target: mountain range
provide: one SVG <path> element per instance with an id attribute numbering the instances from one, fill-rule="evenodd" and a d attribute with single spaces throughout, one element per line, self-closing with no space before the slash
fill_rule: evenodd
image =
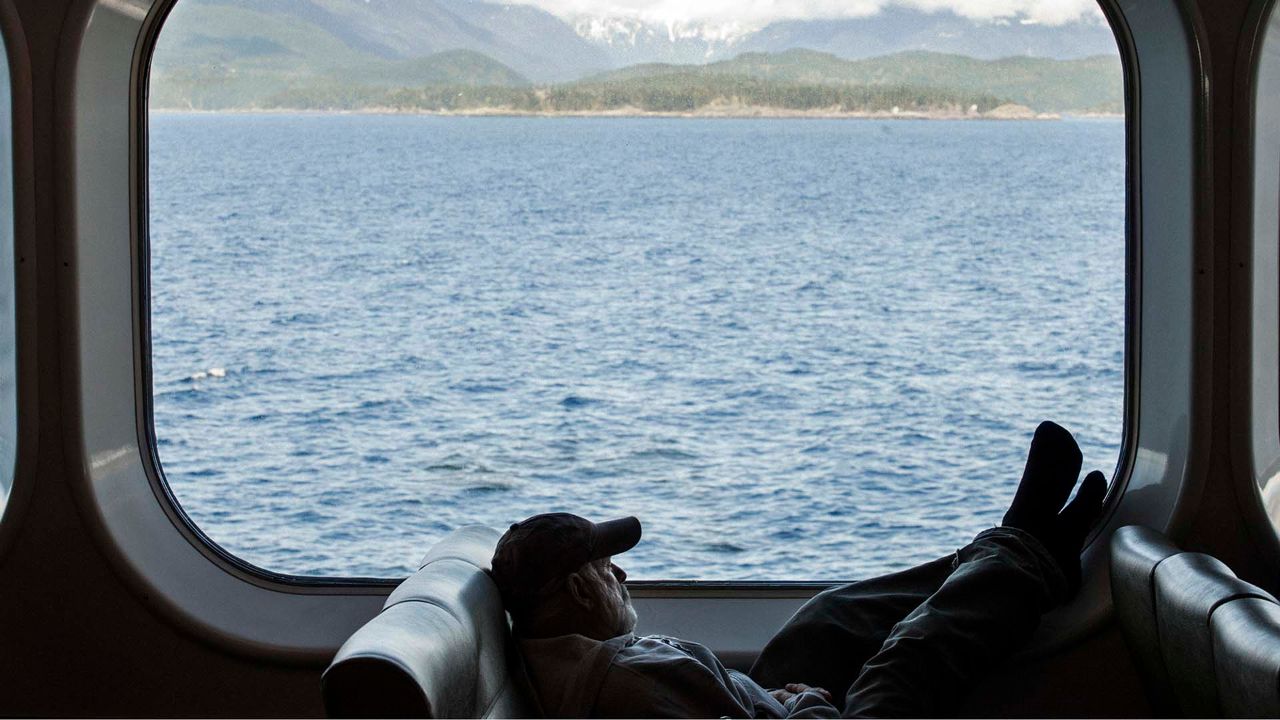
<path id="1" fill-rule="evenodd" d="M 636 65 L 590 77 L 582 82 L 614 82 L 646 77 L 673 76 L 695 77 L 738 76 L 786 84 L 858 86 L 898 86 L 947 89 L 966 92 L 984 93 L 1043 112 L 1121 112 L 1123 105 L 1123 85 L 1119 58 L 1102 55 L 1073 60 L 1015 57 L 990 60 L 932 52 L 911 51 L 858 60 L 846 60 L 831 54 L 804 49 L 795 49 L 777 53 L 744 52 L 733 59 L 698 65 L 648 64 Z"/>
<path id="2" fill-rule="evenodd" d="M 777 21 L 752 30 L 734 25 L 713 26 L 683 23 L 651 23 L 632 18 L 586 17 L 572 21 L 577 33 L 596 46 L 603 48 L 616 66 L 655 62 L 690 64 L 727 59 L 745 52 L 777 53 L 796 48 L 819 50 L 846 59 L 860 59 L 911 51 L 935 52 L 987 59 L 1020 56 L 1067 59 L 1116 54 L 1116 43 L 1109 29 L 1092 20 L 1051 26 L 1021 21 L 974 21 L 949 12 L 927 12 L 891 6 L 862 18 L 789 20 Z"/>
<path id="3" fill-rule="evenodd" d="M 890 10 L 868 19 L 774 23 L 758 31 L 687 27 L 663 31 L 614 19 L 574 24 L 527 5 L 502 5 L 476 0 L 180 0 L 162 28 L 151 68 L 151 107 L 211 109 L 281 107 L 345 108 L 376 106 L 393 91 L 420 88 L 542 88 L 574 101 L 617 107 L 623 98 L 637 98 L 647 105 L 685 102 L 674 94 L 685 88 L 691 97 L 738 102 L 716 94 L 736 88 L 755 97 L 771 96 L 764 86 L 788 86 L 787 96 L 813 102 L 832 95 L 822 87 L 841 87 L 839 103 L 848 104 L 852 87 L 929 89 L 928 97 L 977 98 L 1022 104 L 1040 112 L 1121 112 L 1123 91 L 1119 57 L 1113 50 L 1077 57 L 1068 50 L 1107 49 L 1103 43 L 1063 43 L 1073 33 L 1089 37 L 1084 22 L 1069 30 L 1019 26 L 1021 35 L 995 34 L 1009 42 L 1035 40 L 1049 58 L 1019 54 L 991 59 L 993 43 L 982 53 L 962 42 L 965 27 L 974 37 L 996 32 L 994 24 L 976 23 L 949 15 Z M 458 97 L 509 101 L 526 108 L 545 104 L 528 93 L 462 93 Z M 887 26 L 929 20 L 891 43 Z M 430 91 L 429 108 L 446 101 L 440 91 Z M 942 53 L 931 47 L 968 47 L 968 53 Z M 845 48 L 843 53 L 821 50 L 833 46 Z M 667 59 L 697 56 L 694 61 Z"/>
<path id="4" fill-rule="evenodd" d="M 565 82 L 629 65 L 658 62 L 688 64 L 726 60 L 745 52 L 777 53 L 802 47 L 854 60 L 908 51 L 940 52 L 987 60 L 1017 55 L 1068 60 L 1117 53 L 1110 29 L 1091 19 L 1051 27 L 1023 21 L 976 21 L 945 11 L 927 12 L 891 6 L 865 18 L 789 20 L 772 22 L 759 28 L 730 25 L 646 22 L 633 17 L 599 16 L 558 17 L 531 5 L 494 3 L 480 0 L 180 0 L 161 32 L 155 63 L 162 69 L 171 63 L 191 67 L 243 59 L 262 66 L 276 60 L 313 69 L 331 69 L 360 59 L 408 60 L 451 50 L 471 50 L 492 58 L 533 82 Z"/>

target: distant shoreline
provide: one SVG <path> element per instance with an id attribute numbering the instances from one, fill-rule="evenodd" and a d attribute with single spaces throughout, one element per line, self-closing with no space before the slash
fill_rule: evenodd
<path id="1" fill-rule="evenodd" d="M 526 111 L 507 108 L 480 108 L 450 111 L 409 108 L 375 107 L 352 109 L 256 108 L 199 109 L 166 107 L 150 108 L 149 112 L 159 114 L 330 115 L 416 115 L 450 117 L 626 118 L 743 119 L 824 119 L 1005 121 L 1014 120 L 1047 121 L 1067 119 L 1125 119 L 1124 113 L 1087 112 L 1077 113 L 1038 113 L 1022 107 L 1006 110 L 1002 107 L 985 113 L 966 113 L 958 111 L 843 111 L 827 109 L 801 110 L 763 107 L 709 106 L 698 110 L 681 112 L 647 111 L 636 108 L 596 111 Z"/>

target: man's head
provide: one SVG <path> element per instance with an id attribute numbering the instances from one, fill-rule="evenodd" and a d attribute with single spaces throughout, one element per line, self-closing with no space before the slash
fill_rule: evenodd
<path id="1" fill-rule="evenodd" d="M 569 513 L 551 513 L 535 516 L 511 526 L 499 541 L 493 557 L 491 574 L 501 592 L 504 604 L 513 617 L 516 631 L 521 635 L 534 637 L 576 633 L 603 640 L 633 631 L 637 616 L 623 582 L 627 575 L 611 561 L 611 557 L 631 549 L 640 540 L 641 526 L 637 518 L 629 517 L 596 524 Z"/>

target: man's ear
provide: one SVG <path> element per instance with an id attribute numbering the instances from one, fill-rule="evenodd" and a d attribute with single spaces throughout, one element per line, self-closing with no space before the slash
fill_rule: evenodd
<path id="1" fill-rule="evenodd" d="M 582 576 L 580 572 L 575 572 L 568 576 L 566 584 L 570 597 L 586 611 L 591 611 L 596 601 L 588 589 L 589 583 Z"/>

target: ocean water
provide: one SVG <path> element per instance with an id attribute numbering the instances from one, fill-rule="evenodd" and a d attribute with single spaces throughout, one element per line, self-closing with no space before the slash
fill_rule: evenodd
<path id="1" fill-rule="evenodd" d="M 155 429 L 162 468 L 183 509 L 217 544 L 257 566 L 298 575 L 399 577 L 412 570 L 429 545 L 456 527 L 479 522 L 499 528 L 538 511 L 567 510 L 598 519 L 633 513 L 644 522 L 645 538 L 619 562 L 636 579 L 831 580 L 871 576 L 945 554 L 999 520 L 1016 487 L 1030 436 L 1041 419 L 1055 419 L 1077 434 L 1088 468 L 1115 469 L 1122 430 L 1124 362 L 1124 123 L 1115 119 L 1035 122 L 154 114 L 150 122 L 152 339 Z"/>

